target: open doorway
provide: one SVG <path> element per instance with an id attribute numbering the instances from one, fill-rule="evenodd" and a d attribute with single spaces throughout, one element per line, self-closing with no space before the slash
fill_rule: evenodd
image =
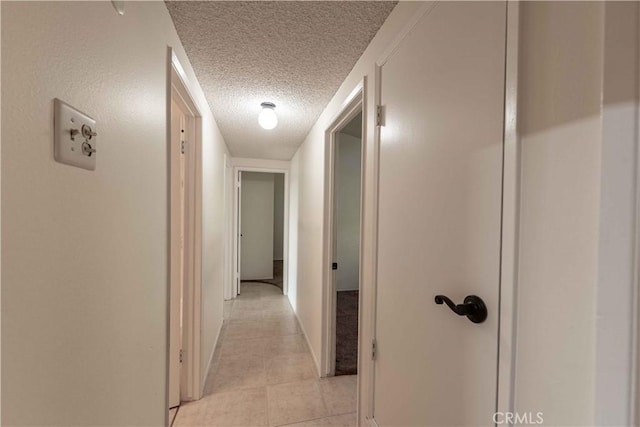
<path id="1" fill-rule="evenodd" d="M 353 96 L 331 126 L 327 129 L 326 136 L 325 203 L 324 259 L 323 346 L 321 366 L 323 376 L 356 375 L 358 371 L 359 331 L 359 323 L 361 292 L 361 227 L 363 134 L 364 124 L 362 86 L 354 90 Z"/>
<path id="2" fill-rule="evenodd" d="M 362 117 L 361 112 L 336 134 L 335 142 L 334 195 L 334 232 L 335 237 L 334 250 L 336 303 L 335 338 L 335 375 L 357 375 L 358 351 L 358 326 L 360 279 L 360 219 L 361 197 Z"/>
<path id="3" fill-rule="evenodd" d="M 238 202 L 237 218 L 238 224 L 237 266 L 238 288 L 238 294 L 242 293 L 242 284 L 251 282 L 274 286 L 284 293 L 284 268 L 285 190 L 285 173 L 260 172 L 252 171 L 239 171 Z"/>

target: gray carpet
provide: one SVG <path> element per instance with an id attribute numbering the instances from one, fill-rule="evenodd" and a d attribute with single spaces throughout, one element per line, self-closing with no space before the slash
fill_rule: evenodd
<path id="1" fill-rule="evenodd" d="M 335 375 L 352 375 L 357 374 L 358 344 L 358 319 L 359 291 L 342 291 L 337 293 L 336 322 L 336 362 Z"/>

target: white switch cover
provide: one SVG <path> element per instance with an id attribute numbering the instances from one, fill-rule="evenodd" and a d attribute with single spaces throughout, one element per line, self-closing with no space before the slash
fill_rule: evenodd
<path id="1" fill-rule="evenodd" d="M 54 101 L 54 159 L 58 162 L 90 170 L 95 170 L 96 166 L 96 121 L 87 115 L 56 98 Z"/>

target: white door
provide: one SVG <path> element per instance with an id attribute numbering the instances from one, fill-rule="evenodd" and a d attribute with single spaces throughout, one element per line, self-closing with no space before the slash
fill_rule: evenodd
<path id="1" fill-rule="evenodd" d="M 175 407 L 180 405 L 181 375 L 182 322 L 183 293 L 185 270 L 184 246 L 185 200 L 184 188 L 185 172 L 185 163 L 181 148 L 185 129 L 186 117 L 178 104 L 172 98 L 171 121 L 171 146 L 170 150 L 171 162 L 171 212 L 170 216 L 171 238 L 171 261 L 170 324 L 169 357 L 169 407 Z"/>
<path id="2" fill-rule="evenodd" d="M 376 323 L 377 357 L 375 363 L 374 416 L 379 426 L 436 426 L 492 425 L 496 402 L 503 120 L 506 13 L 506 3 L 470 2 L 442 2 L 421 19 L 382 68 L 381 84 L 385 126 L 381 127 L 378 278 Z M 455 314 L 445 305 L 436 305 L 433 298 L 441 293 L 460 305 L 468 294 L 483 298 L 488 310 L 486 321 L 478 324 Z"/>
<path id="3" fill-rule="evenodd" d="M 241 230 L 242 238 L 240 270 L 242 280 L 260 280 L 273 278 L 273 240 L 274 218 L 274 173 L 242 172 L 241 211 Z"/>

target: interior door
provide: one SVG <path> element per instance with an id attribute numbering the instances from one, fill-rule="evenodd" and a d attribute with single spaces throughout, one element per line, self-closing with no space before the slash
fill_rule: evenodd
<path id="1" fill-rule="evenodd" d="M 171 207 L 170 223 L 171 231 L 171 275 L 170 298 L 170 329 L 169 352 L 169 407 L 175 407 L 180 405 L 181 373 L 180 353 L 182 348 L 182 314 L 185 265 L 184 250 L 184 235 L 185 209 L 184 181 L 185 175 L 184 156 L 182 152 L 182 144 L 186 120 L 185 114 L 177 103 L 172 98 L 171 120 L 171 146 L 170 150 L 171 162 L 171 193 L 170 197 Z"/>
<path id="2" fill-rule="evenodd" d="M 274 208 L 274 173 L 242 172 L 241 217 L 242 242 L 241 253 L 241 280 L 260 280 L 273 278 L 273 248 Z"/>
<path id="3" fill-rule="evenodd" d="M 377 355 L 375 363 L 374 417 L 379 426 L 492 425 L 496 402 L 501 205 L 506 8 L 504 2 L 443 2 L 434 6 L 415 26 L 381 70 L 381 93 L 385 116 L 380 138 L 378 282 L 376 324 Z M 441 293 L 460 305 L 468 294 L 483 298 L 489 313 L 486 321 L 476 324 L 433 300 Z"/>

